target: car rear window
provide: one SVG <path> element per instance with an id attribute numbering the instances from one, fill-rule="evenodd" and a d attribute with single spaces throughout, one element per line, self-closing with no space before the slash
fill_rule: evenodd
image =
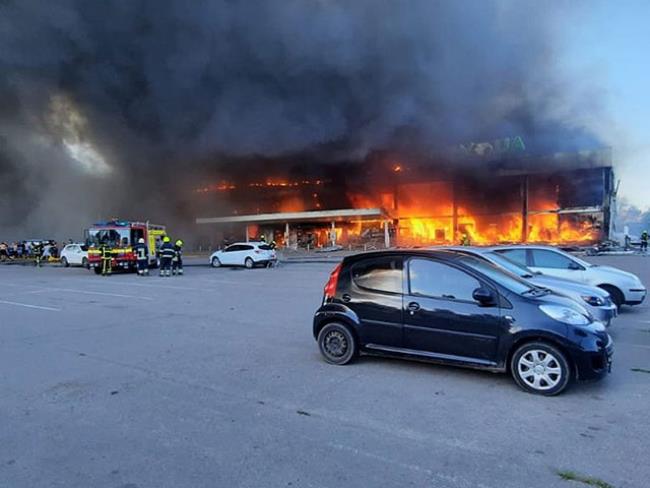
<path id="1" fill-rule="evenodd" d="M 354 265 L 352 269 L 352 277 L 355 284 L 361 288 L 370 290 L 393 293 L 402 293 L 402 262 L 401 258 L 395 257 L 385 257 L 365 260 Z"/>
<path id="2" fill-rule="evenodd" d="M 260 245 L 258 246 L 260 250 L 272 250 L 271 246 L 264 244 L 265 245 Z"/>

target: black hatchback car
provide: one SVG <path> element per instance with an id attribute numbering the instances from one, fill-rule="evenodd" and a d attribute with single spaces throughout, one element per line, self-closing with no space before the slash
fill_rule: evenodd
<path id="1" fill-rule="evenodd" d="M 347 257 L 333 271 L 325 287 L 323 302 L 313 318 L 313 334 L 326 361 L 340 365 L 350 363 L 359 353 L 387 355 L 510 373 L 521 388 L 533 394 L 552 395 L 561 393 L 573 379 L 586 380 L 603 378 L 610 371 L 613 346 L 603 324 L 595 321 L 581 305 L 568 298 L 531 284 L 482 260 L 451 251 L 396 250 L 360 254 Z"/>

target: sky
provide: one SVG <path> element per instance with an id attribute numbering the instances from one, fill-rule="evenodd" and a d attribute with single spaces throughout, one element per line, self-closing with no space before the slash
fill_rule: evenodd
<path id="1" fill-rule="evenodd" d="M 595 127 L 602 139 L 612 147 L 616 174 L 620 181 L 619 196 L 642 208 L 650 208 L 650 57 L 650 0 L 597 0 L 587 2 L 588 8 L 581 9 L 578 17 L 569 20 L 574 25 L 565 29 L 566 43 L 561 62 L 572 77 L 593 77 L 593 97 L 602 99 L 604 118 L 588 122 Z"/>

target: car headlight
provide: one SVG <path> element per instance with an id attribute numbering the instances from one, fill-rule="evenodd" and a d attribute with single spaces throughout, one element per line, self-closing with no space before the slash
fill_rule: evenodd
<path id="1" fill-rule="evenodd" d="M 597 307 L 605 305 L 605 301 L 603 298 L 596 296 L 582 296 L 581 298 L 588 304 L 592 306 Z"/>
<path id="2" fill-rule="evenodd" d="M 588 317 L 570 308 L 557 305 L 540 305 L 539 309 L 547 315 L 555 320 L 572 325 L 587 325 L 591 322 Z"/>

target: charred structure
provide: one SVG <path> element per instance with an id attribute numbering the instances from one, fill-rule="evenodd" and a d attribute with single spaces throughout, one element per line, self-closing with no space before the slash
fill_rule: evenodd
<path id="1" fill-rule="evenodd" d="M 352 248 L 400 246 L 448 245 L 468 241 L 473 244 L 524 242 L 563 244 L 588 244 L 608 238 L 614 189 L 614 177 L 609 149 L 535 157 L 523 155 L 499 159 L 475 158 L 452 164 L 398 157 L 393 154 L 377 154 L 361 164 L 311 164 L 305 168 L 295 167 L 283 174 L 266 175 L 253 171 L 252 176 L 223 179 L 194 189 L 203 201 L 203 216 L 196 221 L 204 229 L 201 233 L 211 246 L 226 241 L 264 236 L 289 247 L 325 247 L 336 244 Z M 211 209 L 222 209 L 221 213 L 210 213 Z"/>

